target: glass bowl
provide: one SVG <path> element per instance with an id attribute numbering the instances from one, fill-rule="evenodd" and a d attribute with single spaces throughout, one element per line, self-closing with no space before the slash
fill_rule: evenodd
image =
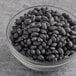
<path id="1" fill-rule="evenodd" d="M 66 14 L 70 15 L 70 16 L 74 21 L 76 19 L 74 15 L 71 13 L 59 7 L 52 6 L 48 5 L 38 5 L 39 6 L 35 6 L 24 9 L 19 12 L 14 16 L 12 17 L 7 26 L 6 30 L 7 44 L 8 45 L 11 52 L 19 61 L 29 68 L 34 70 L 41 71 L 52 71 L 56 70 L 60 68 L 64 65 L 68 63 L 74 59 L 75 55 L 75 53 L 68 58 L 66 59 L 64 59 L 54 63 L 50 63 L 46 62 L 45 63 L 41 62 L 43 63 L 35 61 L 31 59 L 30 59 L 27 57 L 23 55 L 16 50 L 12 44 L 12 43 L 9 37 L 10 33 L 11 29 L 12 31 L 12 27 L 14 24 L 15 20 L 21 16 L 25 15 L 23 14 L 25 13 L 32 9 L 36 7 L 40 8 L 41 7 L 46 7 L 46 6 L 49 8 L 47 9 L 56 10 L 61 13 L 68 13 Z"/>

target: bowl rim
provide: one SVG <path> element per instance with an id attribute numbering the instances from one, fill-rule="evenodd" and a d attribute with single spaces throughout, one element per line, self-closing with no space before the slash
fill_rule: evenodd
<path id="1" fill-rule="evenodd" d="M 74 16 L 72 17 L 76 18 L 76 16 L 70 12 L 60 7 L 58 7 L 50 5 L 39 5 L 35 6 L 31 6 L 23 9 L 16 14 L 10 19 L 6 28 L 6 37 L 8 42 L 12 47 L 12 48 L 18 52 L 20 54 L 14 47 L 11 43 L 10 40 L 9 36 L 8 38 L 8 32 L 7 34 L 9 26 L 11 22 L 17 15 L 26 10 L 36 7 L 47 7 L 45 6 L 49 7 L 56 8 L 64 11 L 70 14 L 72 15 L 70 16 Z M 34 61 L 31 61 L 31 59 L 27 60 L 29 59 L 26 60 L 29 62 L 33 64 L 36 64 L 41 67 L 46 67 L 50 68 L 51 66 L 51 68 L 58 67 L 70 62 L 72 59 L 69 58 L 72 58 L 73 55 L 68 58 L 68 61 L 65 62 L 60 64 L 52 65 L 42 65 L 38 64 Z M 26 59 L 27 57 L 25 55 Z M 19 59 L 18 60 L 21 62 Z M 21 55 L 22 55 L 22 54 L 21 53 Z M 63 60 L 62 59 L 62 61 L 63 61 Z M 42 63 L 41 62 L 41 64 L 42 64 Z"/>

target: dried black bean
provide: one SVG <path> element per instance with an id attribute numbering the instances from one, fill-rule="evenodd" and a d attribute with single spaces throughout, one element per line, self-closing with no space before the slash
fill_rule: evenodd
<path id="1" fill-rule="evenodd" d="M 42 45 L 39 45 L 38 49 L 39 47 L 39 50 L 41 50 L 43 49 Z"/>
<path id="2" fill-rule="evenodd" d="M 47 29 L 47 27 L 46 23 L 42 23 L 42 27 L 41 25 L 42 29 Z"/>
<path id="3" fill-rule="evenodd" d="M 35 41 L 37 40 L 37 37 L 34 37 L 30 40 Z"/>
<path id="4" fill-rule="evenodd" d="M 35 21 L 39 21 L 38 22 L 41 20 L 42 16 L 35 16 Z"/>
<path id="5" fill-rule="evenodd" d="M 38 48 L 36 47 L 38 46 L 33 45 L 30 46 L 31 50 Z"/>
<path id="6" fill-rule="evenodd" d="M 58 53 L 63 54 L 64 54 L 64 52 L 62 48 L 59 48 L 58 51 Z"/>
<path id="7" fill-rule="evenodd" d="M 55 30 L 51 33 L 55 34 L 59 34 L 60 33 L 56 30 Z"/>
<path id="8" fill-rule="evenodd" d="M 55 59 L 55 55 L 52 54 L 52 55 L 47 56 L 47 60 L 51 61 L 51 60 Z"/>
<path id="9" fill-rule="evenodd" d="M 39 55 L 38 58 L 38 60 L 43 61 L 45 60 L 43 55 Z"/>
<path id="10" fill-rule="evenodd" d="M 39 37 L 38 40 L 38 42 L 43 42 L 43 39 Z"/>
<path id="11" fill-rule="evenodd" d="M 52 44 L 52 40 L 51 38 L 48 42 L 48 45 L 51 45 Z"/>
<path id="12" fill-rule="evenodd" d="M 63 43 L 62 42 L 58 42 L 58 45 L 57 43 L 58 47 L 62 47 L 63 45 Z"/>
<path id="13" fill-rule="evenodd" d="M 18 33 L 14 33 L 13 38 L 18 38 Z"/>
<path id="14" fill-rule="evenodd" d="M 67 20 L 69 17 L 69 15 L 65 13 L 62 13 L 62 17 L 63 15 Z"/>
<path id="15" fill-rule="evenodd" d="M 20 19 L 16 19 L 15 23 L 18 25 L 21 24 L 21 20 Z"/>
<path id="16" fill-rule="evenodd" d="M 31 38 L 39 35 L 39 33 L 35 32 L 34 31 L 31 35 Z"/>
<path id="17" fill-rule="evenodd" d="M 41 29 L 41 33 L 43 34 L 47 34 L 47 31 L 43 29 Z"/>
<path id="18" fill-rule="evenodd" d="M 31 40 L 29 39 L 27 39 L 27 45 L 31 45 Z"/>
<path id="19" fill-rule="evenodd" d="M 76 31 L 71 30 L 73 31 L 69 32 L 73 35 L 76 35 Z"/>
<path id="20" fill-rule="evenodd" d="M 33 55 L 37 52 L 35 50 L 30 50 L 31 54 Z"/>
<path id="21" fill-rule="evenodd" d="M 19 27 L 17 30 L 17 31 L 19 35 L 22 35 L 22 31 Z"/>
<path id="22" fill-rule="evenodd" d="M 42 16 L 42 20 L 44 21 L 48 21 L 48 18 L 46 16 Z"/>
<path id="23" fill-rule="evenodd" d="M 55 36 L 52 36 L 51 38 L 53 42 L 57 42 L 57 40 Z"/>
<path id="24" fill-rule="evenodd" d="M 54 54 L 58 54 L 58 51 L 54 49 L 55 50 L 52 50 L 53 55 Z"/>
<path id="25" fill-rule="evenodd" d="M 63 35 L 66 35 L 66 30 L 65 32 L 64 28 L 60 27 L 58 27 L 59 32 Z"/>
<path id="26" fill-rule="evenodd" d="M 37 45 L 36 46 L 41 44 L 41 42 L 35 41 L 34 40 L 33 45 Z"/>
<path id="27" fill-rule="evenodd" d="M 46 50 L 45 54 L 48 55 L 52 54 L 51 50 Z"/>
<path id="28" fill-rule="evenodd" d="M 46 42 L 42 42 L 42 46 L 45 47 L 46 47 L 47 43 L 46 45 Z"/>
<path id="29" fill-rule="evenodd" d="M 37 56 L 38 55 L 42 54 L 41 53 L 41 52 L 38 48 L 36 51 Z"/>
<path id="30" fill-rule="evenodd" d="M 25 19 L 24 24 L 25 22 L 25 26 L 26 25 L 31 23 L 31 19 Z"/>
<path id="31" fill-rule="evenodd" d="M 24 42 L 25 41 L 21 41 L 20 43 L 23 47 L 25 45 Z"/>
<path id="32" fill-rule="evenodd" d="M 52 43 L 51 45 L 52 47 L 56 47 L 57 45 L 57 43 Z"/>
<path id="33" fill-rule="evenodd" d="M 15 48 L 17 51 L 21 51 L 21 49 L 22 49 L 20 45 L 16 45 L 18 46 L 15 46 Z"/>
<path id="34" fill-rule="evenodd" d="M 48 28 L 50 29 L 48 30 L 52 31 L 57 29 L 57 27 L 56 26 L 52 26 Z"/>
<path id="35" fill-rule="evenodd" d="M 45 52 L 45 49 L 42 49 L 41 52 L 43 54 L 45 54 L 46 50 Z"/>

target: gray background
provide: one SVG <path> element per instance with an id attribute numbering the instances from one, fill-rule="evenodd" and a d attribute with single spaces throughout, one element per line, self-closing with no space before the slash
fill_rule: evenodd
<path id="1" fill-rule="evenodd" d="M 8 46 L 7 48 L 5 33 L 6 27 L 11 17 L 16 14 L 16 13 L 24 8 L 26 8 L 30 6 L 42 4 L 47 4 L 57 6 L 59 6 L 63 8 L 73 12 L 74 14 L 76 11 L 76 0 L 0 0 L 0 76 L 76 76 L 76 59 L 75 59 L 69 64 L 63 68 L 57 71 L 53 72 L 41 72 L 33 71 L 29 69 L 22 64 L 13 56 L 12 55 L 9 51 Z"/>

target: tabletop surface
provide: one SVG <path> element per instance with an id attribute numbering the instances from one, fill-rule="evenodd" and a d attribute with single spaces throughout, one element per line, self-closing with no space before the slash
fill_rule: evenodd
<path id="1" fill-rule="evenodd" d="M 61 69 L 53 72 L 40 72 L 31 70 L 26 67 L 17 60 L 9 51 L 9 49 L 6 43 L 6 38 L 5 33 L 6 27 L 8 23 L 12 16 L 13 16 L 19 11 L 30 6 L 36 5 L 47 4 L 61 7 L 68 10 L 73 12 L 74 14 L 76 11 L 76 0 L 0 0 L 0 76 L 76 76 L 76 59 L 72 60 L 72 62 L 66 66 L 63 66 L 65 67 Z"/>

